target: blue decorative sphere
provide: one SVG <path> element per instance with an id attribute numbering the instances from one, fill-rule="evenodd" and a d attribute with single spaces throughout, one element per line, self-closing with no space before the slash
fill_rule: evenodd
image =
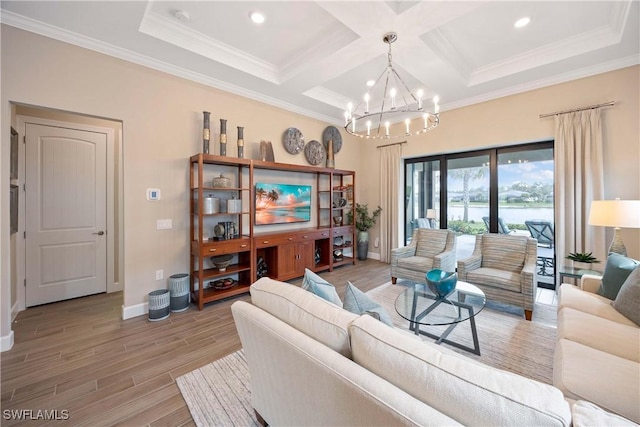
<path id="1" fill-rule="evenodd" d="M 448 272 L 438 269 L 433 269 L 426 273 L 426 282 L 429 288 L 434 294 L 440 298 L 443 298 L 452 293 L 455 289 L 457 281 L 457 272 Z"/>

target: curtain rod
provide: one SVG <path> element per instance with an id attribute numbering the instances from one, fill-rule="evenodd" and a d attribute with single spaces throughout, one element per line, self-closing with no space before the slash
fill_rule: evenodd
<path id="1" fill-rule="evenodd" d="M 610 102 L 599 104 L 568 110 L 561 111 L 552 113 L 542 114 L 539 115 L 539 118 L 543 118 L 572 112 L 576 112 L 581 111 L 598 108 L 600 107 L 613 106 L 615 102 L 611 101 Z"/>
<path id="2" fill-rule="evenodd" d="M 381 148 L 396 145 L 400 145 L 408 143 L 406 142 L 408 141 L 403 141 L 401 142 L 397 142 L 384 145 L 380 145 L 375 148 Z"/>

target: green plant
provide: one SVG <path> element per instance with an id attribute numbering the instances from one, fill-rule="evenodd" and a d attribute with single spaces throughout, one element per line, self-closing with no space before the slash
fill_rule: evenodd
<path id="1" fill-rule="evenodd" d="M 596 257 L 592 256 L 592 252 L 586 253 L 581 252 L 578 252 L 574 253 L 569 253 L 569 255 L 565 257 L 567 259 L 578 262 L 591 263 L 598 263 L 600 262 Z"/>
<path id="2" fill-rule="evenodd" d="M 373 227 L 376 223 L 377 219 L 383 209 L 379 205 L 377 208 L 370 216 L 368 206 L 367 204 L 361 205 L 363 204 L 356 203 L 355 212 L 356 217 L 354 222 L 353 217 L 352 211 L 347 212 L 346 216 L 349 223 L 354 223 L 357 229 L 359 231 L 366 231 Z"/>

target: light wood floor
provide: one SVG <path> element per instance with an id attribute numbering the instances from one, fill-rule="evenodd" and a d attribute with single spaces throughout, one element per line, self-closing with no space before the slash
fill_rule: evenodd
<path id="1" fill-rule="evenodd" d="M 50 424 L 82 425 L 171 426 L 195 425 L 175 382 L 177 377 L 240 349 L 241 345 L 231 316 L 230 307 L 235 300 L 250 298 L 246 295 L 207 305 L 200 313 L 194 306 L 184 313 L 172 313 L 169 319 L 152 323 L 144 316 L 121 321 L 122 293 L 96 295 L 28 309 L 20 313 L 12 326 L 15 336 L 14 348 L 1 354 L 1 410 L 19 409 L 68 411 L 69 419 L 65 422 L 55 421 Z M 336 286 L 341 297 L 348 279 L 361 290 L 367 291 L 389 281 L 389 265 L 368 259 L 353 266 L 344 266 L 321 275 Z M 18 421 L 2 419 L 2 426 L 17 425 Z M 301 279 L 291 282 L 300 284 Z"/>

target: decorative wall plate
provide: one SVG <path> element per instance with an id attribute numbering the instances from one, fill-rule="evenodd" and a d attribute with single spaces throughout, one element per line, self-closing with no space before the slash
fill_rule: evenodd
<path id="1" fill-rule="evenodd" d="M 323 144 L 326 151 L 328 148 L 328 144 L 329 140 L 333 139 L 333 152 L 334 154 L 339 152 L 341 148 L 342 144 L 342 138 L 340 132 L 336 127 L 332 126 L 327 126 L 323 132 Z"/>
<path id="2" fill-rule="evenodd" d="M 296 154 L 300 153 L 303 149 L 305 145 L 304 141 L 304 137 L 300 130 L 296 128 L 291 127 L 286 130 L 283 135 L 283 143 L 285 150 L 291 154 Z"/>
<path id="3" fill-rule="evenodd" d="M 326 151 L 323 145 L 319 141 L 313 140 L 308 142 L 304 148 L 304 152 L 307 160 L 311 165 L 319 165 L 325 162 L 326 155 Z"/>

